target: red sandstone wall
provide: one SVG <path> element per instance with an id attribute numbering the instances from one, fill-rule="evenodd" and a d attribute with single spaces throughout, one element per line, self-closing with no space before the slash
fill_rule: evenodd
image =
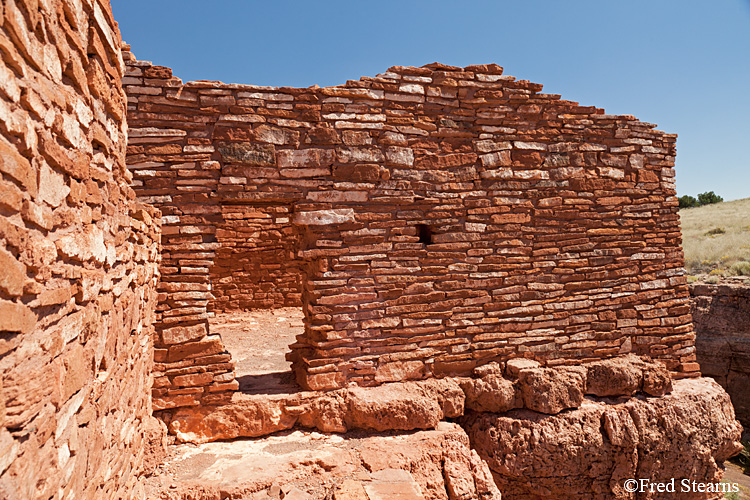
<path id="1" fill-rule="evenodd" d="M 614 116 L 540 92 L 542 86 L 505 76 L 497 65 L 458 68 L 434 64 L 422 68 L 394 67 L 384 74 L 332 88 L 275 88 L 205 82 L 182 83 L 169 69 L 134 60 L 128 53 L 128 117 L 133 132 L 127 156 L 140 198 L 158 205 L 165 214 L 162 317 L 159 328 L 168 331 L 174 325 L 195 325 L 191 333 L 163 338 L 157 352 L 164 371 L 157 397 L 168 405 L 197 404 L 200 392 L 175 383 L 178 369 L 197 357 L 220 352 L 220 339 L 205 335 L 205 315 L 216 291 L 216 308 L 241 304 L 227 297 L 228 283 L 252 296 L 275 277 L 226 258 L 245 236 L 226 212 L 245 204 L 250 214 L 271 208 L 287 210 L 300 237 L 296 255 L 301 262 L 306 335 L 291 353 L 302 386 L 321 389 L 339 387 L 351 380 L 368 386 L 386 381 L 469 373 L 474 366 L 498 359 L 529 356 L 552 366 L 633 352 L 661 359 L 679 376 L 697 374 L 674 187 L 674 137 L 630 116 Z M 427 225 L 433 234 L 431 245 L 419 242 L 417 225 Z M 175 401 L 175 391 L 192 391 L 193 402 Z M 204 396 L 216 378 L 201 376 Z M 288 269 L 298 269 L 297 261 L 287 260 Z"/>
<path id="2" fill-rule="evenodd" d="M 692 314 L 695 322 L 696 338 L 696 352 L 702 375 L 714 378 L 730 395 L 738 419 L 746 428 L 750 428 L 750 285 L 725 282 L 717 285 L 698 283 L 690 285 L 690 291 L 692 298 Z"/>
<path id="3" fill-rule="evenodd" d="M 65 498 L 93 499 L 130 498 L 143 462 L 147 437 L 156 433 L 151 415 L 152 323 L 156 298 L 159 222 L 158 211 L 136 202 L 125 163 L 125 99 L 120 82 L 123 70 L 119 33 L 106 0 L 2 1 L 0 11 L 0 499 Z"/>
<path id="4" fill-rule="evenodd" d="M 251 206 L 240 204 L 222 205 L 221 221 L 216 225 L 216 241 L 218 248 L 212 265 L 209 269 L 213 298 L 209 303 L 209 310 L 244 310 L 256 308 L 273 308 L 289 306 L 301 306 L 303 260 L 297 257 L 301 237 L 300 232 L 291 219 L 291 208 L 287 206 Z"/>

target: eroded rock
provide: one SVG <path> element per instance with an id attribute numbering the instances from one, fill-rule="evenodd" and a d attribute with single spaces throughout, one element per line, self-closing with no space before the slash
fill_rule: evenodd
<path id="1" fill-rule="evenodd" d="M 366 388 L 354 387 L 349 390 L 347 423 L 349 428 L 370 429 L 379 431 L 392 430 L 426 429 L 435 427 L 442 417 L 442 410 L 436 398 L 426 397 L 420 397 L 419 393 L 415 394 L 416 384 L 405 383 L 403 384 L 387 384 L 372 388 Z"/>
<path id="2" fill-rule="evenodd" d="M 533 500 L 550 499 L 621 499 L 634 497 L 623 489 L 625 478 L 646 478 L 654 482 L 685 478 L 707 483 L 720 481 L 722 472 L 719 464 L 740 450 L 740 426 L 735 417 L 728 395 L 711 379 L 685 379 L 675 382 L 673 393 L 659 398 L 634 397 L 623 403 L 615 404 L 585 400 L 580 408 L 552 416 L 543 415 L 526 410 L 515 410 L 504 415 L 476 414 L 466 418 L 464 423 L 474 448 L 488 463 L 504 497 Z M 709 498 L 705 495 L 686 495 L 679 498 Z"/>
<path id="3" fill-rule="evenodd" d="M 506 366 L 506 373 L 509 377 L 514 379 L 518 378 L 521 370 L 527 368 L 537 368 L 542 365 L 537 361 L 532 360 L 523 358 L 514 358 L 507 361 Z"/>
<path id="4" fill-rule="evenodd" d="M 210 441 L 243 437 L 257 437 L 292 428 L 297 421 L 297 416 L 289 414 L 285 409 L 285 403 L 279 399 L 270 399 L 250 398 L 243 400 L 235 400 L 230 404 L 216 407 L 204 406 L 180 408 L 173 417 L 169 425 L 170 432 L 175 435 L 180 442 L 203 443 Z"/>
<path id="5" fill-rule="evenodd" d="M 516 388 L 512 382 L 496 374 L 489 374 L 480 379 L 465 379 L 461 381 L 461 387 L 464 391 L 466 395 L 466 408 L 473 411 L 484 412 L 502 413 L 520 406 L 521 402 L 517 396 Z"/>
<path id="6" fill-rule="evenodd" d="M 507 363 L 511 366 L 523 366 L 516 381 L 503 377 L 500 365 L 493 363 L 476 371 L 482 378 L 449 378 L 389 383 L 373 387 L 353 387 L 324 392 L 316 391 L 272 395 L 236 393 L 225 405 L 208 405 L 177 409 L 164 416 L 170 422 L 169 429 L 180 441 L 198 443 L 241 437 L 257 437 L 297 426 L 321 431 L 342 433 L 355 429 L 377 431 L 427 429 L 434 428 L 440 420 L 461 417 L 466 411 L 501 413 L 520 408 L 552 415 L 581 406 L 585 394 L 600 396 L 630 396 L 642 386 L 646 394 L 659 395 L 671 388 L 671 378 L 663 365 L 632 356 L 573 367 L 540 368 L 528 363 L 514 364 L 512 360 Z M 593 374 L 587 390 L 587 372 Z"/>
<path id="7" fill-rule="evenodd" d="M 260 439 L 175 446 L 163 473 L 149 479 L 146 484 L 147 497 L 167 500 L 231 498 L 267 499 L 289 498 L 293 491 L 302 498 L 344 500 L 404 499 L 445 500 L 501 500 L 501 495 L 491 478 L 491 473 L 486 463 L 470 448 L 468 436 L 456 423 L 440 422 L 436 429 L 396 434 L 352 433 L 342 436 L 303 431 L 286 432 Z"/>
<path id="8" fill-rule="evenodd" d="M 636 366 L 631 359 L 625 358 L 613 358 L 591 363 L 586 365 L 587 377 L 586 393 L 602 397 L 609 396 L 633 395 L 640 389 L 643 376 L 643 370 Z"/>
<path id="9" fill-rule="evenodd" d="M 672 392 L 672 378 L 665 366 L 657 362 L 644 363 L 643 372 L 642 391 L 648 395 L 658 397 Z"/>
<path id="10" fill-rule="evenodd" d="M 559 367 L 555 368 L 527 368 L 520 370 L 519 375 L 518 386 L 526 408 L 539 412 L 554 415 L 565 409 L 579 407 L 583 399 L 586 383 L 586 369 L 582 367 Z"/>
<path id="11" fill-rule="evenodd" d="M 376 431 L 397 430 L 432 429 L 443 419 L 462 416 L 464 411 L 464 392 L 455 380 L 449 379 L 427 379 L 429 380 L 386 384 L 375 387 L 355 387 L 326 392 L 303 392 L 287 395 L 246 395 L 238 393 L 225 405 L 183 407 L 174 411 L 169 418 L 169 430 L 180 442 L 201 443 L 225 439 L 262 436 L 297 426 L 316 429 L 323 432 L 346 432 L 353 429 L 363 429 Z"/>

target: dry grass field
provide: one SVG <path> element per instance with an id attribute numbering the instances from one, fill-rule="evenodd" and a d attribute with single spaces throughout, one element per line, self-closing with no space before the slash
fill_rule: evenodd
<path id="1" fill-rule="evenodd" d="M 694 208 L 680 209 L 680 215 L 687 272 L 692 275 L 707 273 L 726 276 L 737 275 L 750 276 L 750 197 L 744 199 L 731 201 Z"/>

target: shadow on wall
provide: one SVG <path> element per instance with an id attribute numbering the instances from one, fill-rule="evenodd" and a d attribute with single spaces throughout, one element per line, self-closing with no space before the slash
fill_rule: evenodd
<path id="1" fill-rule="evenodd" d="M 692 311 L 696 333 L 696 352 L 702 375 L 714 378 L 730 395 L 738 420 L 742 423 L 746 430 L 750 429 L 750 285 L 736 282 L 726 281 L 719 284 L 695 283 L 690 285 L 692 301 Z"/>

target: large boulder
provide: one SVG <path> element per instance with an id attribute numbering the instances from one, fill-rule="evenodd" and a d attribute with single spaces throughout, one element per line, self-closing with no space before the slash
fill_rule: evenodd
<path id="1" fill-rule="evenodd" d="M 541 500 L 546 499 L 607 499 L 662 498 L 703 499 L 716 497 L 705 493 L 681 492 L 674 494 L 637 496 L 625 490 L 625 480 L 630 479 L 646 479 L 652 482 L 667 482 L 674 478 L 679 492 L 682 479 L 704 483 L 718 483 L 722 476 L 721 463 L 742 449 L 739 441 L 742 428 L 736 420 L 729 397 L 717 383 L 710 379 L 686 379 L 675 382 L 673 393 L 659 398 L 639 396 L 618 403 L 584 400 L 580 408 L 551 416 L 525 410 L 514 410 L 504 415 L 471 414 L 462 421 L 475 449 L 488 464 L 505 499 Z"/>
<path id="2" fill-rule="evenodd" d="M 460 381 L 460 385 L 466 395 L 465 400 L 466 409 L 481 412 L 502 413 L 521 406 L 520 398 L 517 396 L 517 392 L 513 383 L 499 375 L 494 374 L 490 374 L 478 379 L 464 379 Z"/>
<path id="3" fill-rule="evenodd" d="M 380 431 L 391 430 L 406 430 L 435 428 L 442 417 L 442 410 L 435 397 L 425 397 L 421 391 L 414 391 L 419 387 L 412 383 L 386 384 L 376 387 L 353 387 L 348 390 L 348 402 L 347 425 L 350 428 L 364 429 Z"/>
<path id="4" fill-rule="evenodd" d="M 582 403 L 586 385 L 586 369 L 582 367 L 559 367 L 555 368 L 522 368 L 519 373 L 518 386 L 525 408 L 539 412 L 554 415 L 566 409 L 578 408 Z"/>
<path id="5" fill-rule="evenodd" d="M 587 386 L 586 393 L 600 397 L 630 395 L 634 394 L 641 388 L 643 376 L 643 370 L 636 365 L 629 357 L 623 357 L 603 360 L 585 365 L 587 370 Z"/>
<path id="6" fill-rule="evenodd" d="M 278 397 L 269 399 L 253 398 L 247 398 L 222 406 L 204 406 L 180 408 L 174 415 L 169 424 L 169 432 L 175 435 L 178 442 L 202 443 L 219 440 L 235 439 L 241 437 L 257 437 L 292 428 L 297 421 L 297 416 L 289 413 L 286 409 L 284 400 Z"/>
<path id="7" fill-rule="evenodd" d="M 436 429 L 375 434 L 360 431 L 343 436 L 296 430 L 256 439 L 229 441 L 196 445 L 178 445 L 173 448 L 164 467 L 156 474 L 145 480 L 146 498 L 169 500 L 235 498 L 259 500 L 297 499 L 370 500 L 422 499 L 427 500 L 502 500 L 487 465 L 471 447 L 466 433 L 456 423 L 440 422 Z"/>

